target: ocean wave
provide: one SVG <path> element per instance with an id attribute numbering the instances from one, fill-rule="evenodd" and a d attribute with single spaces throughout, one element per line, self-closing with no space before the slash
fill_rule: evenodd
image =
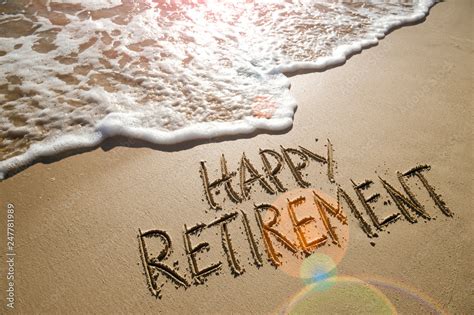
<path id="1" fill-rule="evenodd" d="M 23 0 L 0 2 L 0 145 L 0 177 L 33 162 L 39 157 L 53 155 L 76 148 L 97 146 L 107 137 L 124 136 L 159 144 L 170 144 L 225 135 L 245 135 L 260 130 L 285 130 L 291 126 L 297 103 L 289 92 L 289 79 L 283 74 L 300 70 L 321 70 L 344 63 L 348 56 L 378 42 L 392 28 L 422 19 L 433 4 L 434 0 L 402 1 L 288 1 L 278 0 L 256 1 L 206 1 L 200 0 L 164 1 L 96 0 L 92 1 L 60 0 L 53 1 Z"/>

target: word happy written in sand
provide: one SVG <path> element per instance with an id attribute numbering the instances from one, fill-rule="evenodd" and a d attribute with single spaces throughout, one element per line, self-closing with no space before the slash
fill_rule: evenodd
<path id="1" fill-rule="evenodd" d="M 378 193 L 367 196 L 367 189 L 375 183 L 371 180 L 365 180 L 361 183 L 351 182 L 354 198 L 335 181 L 334 174 L 333 146 L 328 139 L 324 156 L 304 147 L 286 148 L 280 146 L 279 151 L 270 149 L 260 150 L 261 172 L 243 152 L 237 171 L 230 171 L 224 154 L 220 158 L 220 173 L 211 178 L 206 162 L 200 161 L 200 175 L 208 206 L 213 211 L 226 213 L 207 223 L 199 223 L 189 227 L 185 224 L 182 232 L 183 244 L 175 245 L 167 231 L 160 229 L 144 231 L 139 230 L 138 237 L 141 257 L 150 291 L 157 297 L 161 297 L 161 289 L 168 280 L 174 283 L 176 287 L 187 287 L 204 284 L 211 274 L 219 274 L 225 267 L 222 261 L 227 260 L 229 271 L 236 277 L 243 274 L 245 270 L 239 258 L 243 251 L 248 253 L 250 264 L 259 267 L 263 266 L 265 253 L 269 263 L 277 268 L 284 266 L 282 251 L 288 252 L 299 259 L 330 246 L 337 249 L 346 245 L 347 241 L 343 231 L 347 232 L 348 218 L 343 211 L 343 207 L 348 209 L 362 231 L 370 238 L 378 237 L 377 232 L 383 231 L 385 226 L 402 218 L 416 224 L 418 217 L 428 220 L 432 218 L 407 183 L 413 181 L 420 185 L 435 205 L 444 215 L 449 217 L 453 215 L 428 181 L 424 174 L 431 168 L 426 165 L 417 166 L 404 173 L 397 172 L 397 177 L 402 189 L 396 189 L 395 185 L 380 177 L 379 179 L 389 201 L 383 204 L 394 204 L 398 211 L 382 219 L 375 213 L 373 205 L 382 196 Z M 234 208 L 245 201 L 251 200 L 251 188 L 256 182 L 267 195 L 283 195 L 274 203 L 253 204 L 252 216 L 240 209 L 229 212 L 224 211 L 223 206 L 227 196 Z M 313 164 L 322 166 L 328 182 L 335 187 L 336 195 L 334 199 L 315 189 L 303 171 Z M 204 266 L 200 261 L 203 257 L 207 262 L 212 255 L 204 253 L 211 250 L 209 242 L 196 240 L 208 229 L 221 234 L 222 257 Z M 292 176 L 294 184 L 298 187 L 296 195 L 289 192 L 280 178 L 283 168 L 288 168 Z M 188 262 L 187 272 L 179 271 L 179 261 L 172 262 L 169 256 L 178 246 Z M 241 230 L 240 249 L 233 240 L 237 234 L 235 230 L 237 226 Z M 152 254 L 152 249 L 159 248 L 158 254 Z M 225 192 L 223 197 L 220 191 L 222 187 Z M 163 275 L 166 279 L 158 283 Z M 287 222 L 286 230 L 282 222 Z M 260 236 L 255 235 L 256 230 Z"/>

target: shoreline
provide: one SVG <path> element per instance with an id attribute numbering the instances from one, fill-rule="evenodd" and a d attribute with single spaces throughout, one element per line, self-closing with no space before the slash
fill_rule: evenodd
<path id="1" fill-rule="evenodd" d="M 99 148 L 106 142 L 105 146 L 115 142 L 114 138 L 126 139 L 126 143 L 132 144 L 139 143 L 155 148 L 166 147 L 192 146 L 216 139 L 235 139 L 252 137 L 259 134 L 277 134 L 286 132 L 293 127 L 294 115 L 297 109 L 296 99 L 290 97 L 292 101 L 277 109 L 276 118 L 265 120 L 248 117 L 242 120 L 229 122 L 204 122 L 174 131 L 165 131 L 127 126 L 120 119 L 127 116 L 120 112 L 109 114 L 98 122 L 92 133 L 72 134 L 65 134 L 58 137 L 33 144 L 23 153 L 4 160 L 0 161 L 0 181 L 8 178 L 37 163 L 59 159 Z M 363 39 L 351 44 L 339 46 L 331 56 L 321 57 L 311 62 L 295 62 L 276 66 L 268 73 L 278 75 L 283 74 L 288 85 L 290 76 L 327 71 L 344 65 L 351 57 L 375 46 L 388 35 L 398 29 L 423 23 L 428 16 L 430 11 L 438 2 L 430 0 L 421 0 L 423 3 L 414 14 L 401 18 L 388 18 L 375 24 L 379 32 L 370 33 Z"/>

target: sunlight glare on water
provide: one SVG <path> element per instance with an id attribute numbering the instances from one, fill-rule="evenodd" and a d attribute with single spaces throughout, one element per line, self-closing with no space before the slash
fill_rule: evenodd
<path id="1" fill-rule="evenodd" d="M 162 144 L 171 144 L 188 140 L 230 134 L 245 134 L 259 129 L 282 130 L 291 126 L 296 105 L 289 92 L 289 81 L 282 73 L 305 69 L 323 69 L 330 65 L 343 63 L 346 55 L 382 38 L 390 27 L 422 18 L 432 4 L 431 0 L 405 1 L 294 1 L 271 0 L 261 1 L 225 1 L 95 0 L 91 1 L 65 0 L 50 1 L 46 0 L 0 1 L 0 174 L 30 162 L 37 156 L 54 154 L 66 149 L 94 145 L 112 135 L 123 135 Z M 317 115 L 317 99 L 314 110 Z"/>

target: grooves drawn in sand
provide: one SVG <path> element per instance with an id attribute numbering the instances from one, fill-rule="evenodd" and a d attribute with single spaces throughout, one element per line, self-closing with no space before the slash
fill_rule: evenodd
<path id="1" fill-rule="evenodd" d="M 249 264 L 258 268 L 265 267 L 262 252 L 266 253 L 268 262 L 276 268 L 286 271 L 291 260 L 300 260 L 316 252 L 327 251 L 329 247 L 333 248 L 330 255 L 341 255 L 347 247 L 349 218 L 343 210 L 348 208 L 352 219 L 370 239 L 375 238 L 382 232 L 392 223 L 405 220 L 412 224 L 417 223 L 419 219 L 430 220 L 432 216 L 426 207 L 437 208 L 447 217 L 453 217 L 452 213 L 424 175 L 431 168 L 427 165 L 417 166 L 404 173 L 395 172 L 402 190 L 397 189 L 394 184 L 379 176 L 379 187 L 387 193 L 367 193 L 376 183 L 368 178 L 358 183 L 351 179 L 351 185 L 358 203 L 335 181 L 332 143 L 328 140 L 326 146 L 327 150 L 325 157 L 301 146 L 294 148 L 280 146 L 280 153 L 272 149 L 258 149 L 263 174 L 243 152 L 236 171 L 230 171 L 224 153 L 220 157 L 220 177 L 211 181 L 206 161 L 201 161 L 199 171 L 208 207 L 217 213 L 222 211 L 227 195 L 233 208 L 252 199 L 251 188 L 260 187 L 261 191 L 271 196 L 277 195 L 277 199 L 270 203 L 255 204 L 250 211 L 254 213 L 255 220 L 249 220 L 249 212 L 242 209 L 223 214 L 209 223 L 198 223 L 189 228 L 185 225 L 182 233 L 184 244 L 178 247 L 188 261 L 187 271 L 179 271 L 179 261 L 170 262 L 170 255 L 175 245 L 166 231 L 158 229 L 138 233 L 140 252 L 149 289 L 155 297 L 161 297 L 161 289 L 169 280 L 177 287 L 187 287 L 205 284 L 212 275 L 220 275 L 225 268 L 223 261 L 227 260 L 228 269 L 235 278 L 244 274 L 246 270 L 242 257 L 247 256 Z M 334 186 L 335 198 L 313 188 L 317 183 L 311 183 L 304 172 L 314 161 L 325 169 L 326 176 L 318 179 Z M 203 231 L 219 228 L 223 256 L 218 257 L 209 242 L 197 240 Z M 383 219 L 378 217 L 375 205 L 384 199 L 383 205 L 398 210 Z M 289 190 L 292 184 L 282 180 L 285 167 L 289 170 L 288 174 L 293 181 L 293 188 Z M 421 184 L 419 193 L 415 194 L 408 185 Z M 419 199 L 423 186 L 426 200 L 423 204 Z M 150 247 L 162 249 L 156 254 L 149 251 Z M 253 226 L 257 226 L 260 233 L 256 237 Z M 207 264 L 200 261 L 208 251 L 206 257 Z M 219 189 L 223 186 L 225 193 L 221 194 Z M 236 230 L 241 228 L 241 238 Z M 376 246 L 372 240 L 369 245 Z"/>

